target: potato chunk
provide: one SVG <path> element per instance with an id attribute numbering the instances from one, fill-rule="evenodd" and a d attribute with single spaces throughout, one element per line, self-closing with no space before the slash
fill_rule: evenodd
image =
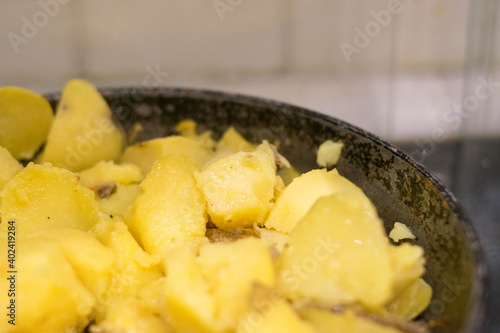
<path id="1" fill-rule="evenodd" d="M 283 301 L 278 301 L 271 306 L 266 312 L 250 312 L 247 317 L 240 321 L 236 333 L 273 333 L 277 332 L 298 333 L 315 333 L 316 331 L 313 326 L 303 320 L 297 315 L 292 307 L 287 303 Z M 340 332 L 352 332 L 350 331 L 337 331 Z"/>
<path id="2" fill-rule="evenodd" d="M 364 201 L 357 192 L 347 191 L 320 198 L 290 234 L 289 240 L 279 260 L 281 289 L 291 298 L 307 298 L 328 306 L 343 304 L 361 303 L 369 307 L 378 308 L 388 302 L 393 294 L 393 274 L 387 247 L 387 238 L 381 221 L 374 212 L 374 207 L 365 207 Z"/>
<path id="3" fill-rule="evenodd" d="M 275 205 L 265 223 L 266 228 L 272 228 L 284 233 L 290 233 L 296 225 L 305 215 L 318 198 L 338 192 L 352 191 L 358 193 L 357 199 L 361 205 L 362 209 L 370 209 L 375 212 L 368 198 L 363 194 L 361 190 L 344 177 L 343 177 L 335 170 L 328 172 L 324 169 L 309 171 L 296 178 L 289 184 L 278 198 Z"/>
<path id="4" fill-rule="evenodd" d="M 6 183 L 12 179 L 15 175 L 23 169 L 22 165 L 16 160 L 6 148 L 0 146 L 0 165 L 2 166 L 0 169 L 0 194 L 3 189 Z M 0 197 L 0 208 L 1 206 L 1 195 Z"/>
<path id="5" fill-rule="evenodd" d="M 327 140 L 320 145 L 317 152 L 317 164 L 321 167 L 331 168 L 336 165 L 340 157 L 343 146 L 343 142 L 334 142 L 331 140 Z"/>
<path id="6" fill-rule="evenodd" d="M 358 333 L 401 333 L 400 331 L 394 328 L 382 325 L 368 319 L 356 316 L 352 311 L 348 311 L 341 313 L 333 313 L 328 311 L 313 309 L 308 309 L 301 312 L 301 314 L 307 321 L 314 325 L 317 333 L 336 333 L 340 332 L 345 333 L 349 332 Z"/>
<path id="7" fill-rule="evenodd" d="M 44 230 L 30 234 L 29 238 L 45 240 L 58 244 L 61 248 L 63 253 L 75 271 L 78 277 L 87 288 L 97 299 L 101 299 L 110 285 L 112 272 L 114 270 L 115 256 L 112 250 L 100 243 L 93 234 L 79 230 L 73 229 L 55 229 L 51 230 Z"/>
<path id="8" fill-rule="evenodd" d="M 92 167 L 79 173 L 81 184 L 91 189 L 98 188 L 104 184 L 112 182 L 123 185 L 127 185 L 141 182 L 144 178 L 142 172 L 138 166 L 134 164 L 116 164 L 111 161 L 101 161 Z"/>
<path id="9" fill-rule="evenodd" d="M 93 228 L 92 232 L 100 242 L 112 250 L 115 257 L 115 268 L 112 273 L 112 281 L 110 287 L 107 292 L 107 300 L 111 301 L 115 299 L 124 299 L 137 297 L 141 290 L 162 276 L 160 264 L 160 258 L 151 256 L 142 249 L 130 233 L 127 227 L 120 218 L 115 217 L 111 218 L 105 218 Z"/>
<path id="10" fill-rule="evenodd" d="M 91 84 L 83 80 L 71 80 L 65 87 L 56 112 L 56 116 L 49 134 L 45 148 L 39 162 L 49 162 L 59 167 L 66 168 L 72 171 L 79 171 L 90 167 L 102 160 L 107 161 L 118 161 L 121 157 L 125 139 L 123 130 L 119 124 L 113 121 L 111 110 L 102 96 Z"/>
<path id="11" fill-rule="evenodd" d="M 250 311 L 249 296 L 255 284 L 270 287 L 275 284 L 275 275 L 272 261 L 267 246 L 263 241 L 256 238 L 249 237 L 232 243 L 218 244 L 212 243 L 201 246 L 198 258 L 194 249 L 186 244 L 179 246 L 168 252 L 165 258 L 165 264 L 167 272 L 167 285 L 165 294 L 167 299 L 167 314 L 174 329 L 179 332 L 226 332 L 235 327 L 239 319 Z"/>
<path id="12" fill-rule="evenodd" d="M 224 133 L 222 137 L 217 144 L 216 151 L 216 155 L 219 157 L 227 156 L 241 151 L 248 152 L 254 151 L 255 147 L 249 142 L 239 133 L 231 125 Z"/>
<path id="13" fill-rule="evenodd" d="M 15 87 L 4 87 L 0 89 L 0 146 L 6 147 L 16 159 L 31 159 L 41 146 L 46 140 L 54 118 L 52 108 L 46 99 L 42 96 L 36 93 L 26 89 Z"/>
<path id="14" fill-rule="evenodd" d="M 99 214 L 93 192 L 79 184 L 77 176 L 66 170 L 48 165 L 36 165 L 31 163 L 8 182 L 2 192 L 2 203 L 1 212 L 2 220 L 1 228 L 6 231 L 6 225 L 3 221 L 16 221 L 19 232 L 23 234 L 38 230 L 61 228 L 73 228 L 86 231 L 99 221 Z"/>
<path id="15" fill-rule="evenodd" d="M 72 267 L 68 262 L 60 247 L 57 243 L 45 240 L 29 239 L 22 239 L 18 237 L 17 244 L 19 251 L 16 260 L 17 275 L 15 281 L 16 320 L 14 326 L 7 323 L 7 317 L 0 321 L 0 331 L 13 333 L 32 332 L 50 333 L 55 332 L 81 332 L 88 323 L 96 303 L 95 298 L 80 280 Z M 5 278 L 11 275 L 6 273 L 7 269 L 5 259 L 0 265 L 0 271 L 2 278 L 0 282 L 0 303 L 5 310 L 9 301 L 7 292 L 10 286 L 10 281 Z M 0 248 L 6 248 L 5 242 Z"/>
<path id="16" fill-rule="evenodd" d="M 201 168 L 206 162 L 212 158 L 213 152 L 201 143 L 194 139 L 180 136 L 169 136 L 171 137 L 160 138 L 142 142 L 127 148 L 121 160 L 122 163 L 132 163 L 138 165 L 145 176 L 149 173 L 154 162 L 170 154 L 185 154 L 193 158 L 197 163 L 197 167 Z"/>
<path id="17" fill-rule="evenodd" d="M 142 192 L 139 184 L 133 184 L 129 185 L 116 185 L 116 191 L 111 193 L 109 197 L 102 198 L 97 201 L 100 209 L 104 213 L 113 216 L 119 216 L 127 220 L 125 221 L 129 223 L 129 214 L 137 198 Z M 135 233 L 135 229 L 130 231 L 134 234 Z M 129 225 L 129 229 L 133 227 L 132 225 Z"/>
<path id="18" fill-rule="evenodd" d="M 172 246 L 176 244 L 193 238 L 204 237 L 206 229 L 206 204 L 200 191 L 197 187 L 193 173 L 197 168 L 197 163 L 191 157 L 184 155 L 168 155 L 155 163 L 152 170 L 141 184 L 144 192 L 136 199 L 134 208 L 132 225 L 145 249 L 150 253 L 160 254 L 166 246 Z"/>
<path id="19" fill-rule="evenodd" d="M 399 242 L 400 240 L 407 239 L 415 239 L 416 237 L 411 231 L 405 224 L 399 222 L 395 222 L 394 225 L 393 229 L 390 231 L 389 236 L 394 242 Z"/>
<path id="20" fill-rule="evenodd" d="M 97 324 L 92 327 L 91 332 L 143 333 L 171 333 L 172 331 L 165 320 L 150 311 L 144 303 L 139 300 L 132 298 L 120 300 L 112 302 L 107 308 L 106 317 Z"/>
<path id="21" fill-rule="evenodd" d="M 253 152 L 240 152 L 217 160 L 205 166 L 202 171 L 195 173 L 196 180 L 207 202 L 207 210 L 214 224 L 221 229 L 241 228 L 250 227 L 255 223 L 262 224 L 271 208 L 274 197 L 274 190 L 277 180 L 274 154 L 269 144 L 265 141 Z"/>
<path id="22" fill-rule="evenodd" d="M 216 300 L 216 310 L 224 327 L 235 327 L 237 318 L 249 311 L 248 299 L 253 286 L 257 284 L 267 287 L 272 287 L 275 283 L 275 274 L 271 257 L 267 244 L 260 239 L 249 237 L 232 243 L 222 244 L 212 243 L 201 247 L 198 260 L 201 265 L 203 274 L 206 278 Z"/>
<path id="23" fill-rule="evenodd" d="M 397 246 L 389 245 L 389 253 L 392 269 L 394 272 L 394 289 L 396 293 L 398 293 L 405 289 L 425 273 L 425 262 L 423 249 L 419 246 L 404 243 L 403 245 Z"/>
<path id="24" fill-rule="evenodd" d="M 411 320 L 415 318 L 427 308 L 430 302 L 432 294 L 432 289 L 422 278 L 418 279 L 405 289 L 393 300 L 386 306 L 389 313 L 402 319 Z"/>
<path id="25" fill-rule="evenodd" d="M 176 332 L 188 332 L 199 333 L 221 332 L 224 330 L 217 321 L 216 314 L 216 299 L 210 294 L 209 285 L 204 276 L 197 260 L 195 251 L 186 244 L 182 244 L 170 251 L 165 258 L 165 265 L 167 272 L 165 292 L 166 302 L 166 311 L 170 323 Z"/>

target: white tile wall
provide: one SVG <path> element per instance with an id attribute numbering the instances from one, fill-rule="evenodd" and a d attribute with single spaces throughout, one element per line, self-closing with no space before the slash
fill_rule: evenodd
<path id="1" fill-rule="evenodd" d="M 74 27 L 76 3 L 70 3 L 53 7 L 48 11 L 54 16 L 50 15 L 35 1 L 1 0 L 0 5 L 0 84 L 28 86 L 34 89 L 42 89 L 58 86 L 70 78 L 79 75 L 80 60 L 75 48 L 74 39 L 75 34 Z M 16 41 L 23 40 L 19 43 L 11 43 L 11 39 Z"/>
<path id="2" fill-rule="evenodd" d="M 147 66 L 157 66 L 173 75 L 186 74 L 209 75 L 240 73 L 264 73 L 275 72 L 281 69 L 283 62 L 283 43 L 285 31 L 285 1 L 267 1 L 263 0 L 243 1 L 219 17 L 212 1 L 186 0 L 149 0 L 148 5 L 132 0 L 88 0 L 87 4 L 86 22 L 88 43 L 86 51 L 87 59 L 85 66 L 91 78 L 145 76 Z"/>
<path id="3" fill-rule="evenodd" d="M 56 3 L 70 0 L 44 0 L 34 1 L 0 0 L 0 85 L 19 85 L 43 92 L 59 90 L 69 78 L 80 76 L 89 79 L 99 86 L 122 85 L 141 85 L 152 71 L 160 74 L 159 81 L 148 81 L 149 84 L 193 86 L 211 89 L 222 89 L 286 101 L 333 115 L 386 137 L 403 138 L 430 136 L 435 128 L 443 128 L 448 135 L 458 135 L 443 118 L 443 113 L 454 103 L 461 102 L 463 87 L 462 76 L 467 44 L 467 20 L 470 2 L 466 0 L 243 0 L 237 1 L 215 0 L 226 5 L 227 12 L 218 13 L 213 0 L 161 0 L 135 1 L 131 0 L 73 1 L 59 6 L 58 13 L 49 19 L 27 43 L 19 45 L 19 53 L 14 51 L 8 38 L 10 31 L 22 36 L 23 17 L 33 22 L 33 15 L 43 18 L 41 3 Z M 484 119 L 473 125 L 473 133 L 500 133 L 500 88 L 489 100 Z M 388 24 L 382 27 L 372 13 L 387 10 L 390 3 L 400 1 L 401 11 L 386 17 Z M 366 29 L 373 29 L 366 46 L 357 46 L 358 28 L 366 33 Z M 348 62 L 340 47 L 347 44 L 359 48 Z M 493 67 L 500 73 L 500 43 L 495 43 Z M 500 22 L 495 27 L 500 37 Z"/>
<path id="4" fill-rule="evenodd" d="M 403 0 L 403 10 L 396 20 L 395 29 L 395 64 L 397 68 L 406 70 L 410 69 L 421 70 L 460 70 L 464 64 L 467 30 L 468 8 L 468 1 L 458 0 Z"/>
<path id="5" fill-rule="evenodd" d="M 463 83 L 461 75 L 457 74 L 451 74 L 444 76 L 438 76 L 430 74 L 417 75 L 401 74 L 394 78 L 393 84 L 392 111 L 392 118 L 390 130 L 390 136 L 402 140 L 407 140 L 420 137 L 431 137 L 443 132 L 444 136 L 448 138 L 459 136 L 459 127 L 456 126 L 457 120 L 451 120 L 449 115 L 453 105 L 461 100 L 461 91 Z"/>
<path id="6" fill-rule="evenodd" d="M 361 0 L 330 0 L 312 1 L 294 0 L 291 22 L 291 38 L 292 43 L 291 56 L 291 64 L 293 69 L 304 70 L 321 70 L 328 69 L 344 73 L 353 73 L 367 70 L 372 71 L 387 72 L 391 59 L 391 36 L 393 15 L 389 15 L 385 28 L 378 24 L 372 12 L 376 13 L 386 9 L 389 1 L 385 0 L 373 0 L 369 1 Z M 365 45 L 357 46 L 355 39 L 358 34 L 358 28 L 364 33 L 367 26 L 373 29 L 373 37 L 368 37 Z M 358 49 L 355 54 L 342 50 L 342 46 L 347 44 Z"/>

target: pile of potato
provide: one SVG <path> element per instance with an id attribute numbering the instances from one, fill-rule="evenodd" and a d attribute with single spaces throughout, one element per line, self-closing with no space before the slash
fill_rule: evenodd
<path id="1" fill-rule="evenodd" d="M 18 275 L 16 290 L 17 318 L 15 327 L 2 318 L 0 331 L 49 333 L 68 332 L 118 333 L 161 332 L 353 332 L 386 333 L 420 330 L 420 326 L 409 323 L 429 305 L 432 290 L 422 279 L 425 262 L 422 248 L 407 242 L 391 245 L 375 208 L 362 191 L 335 170 L 319 169 L 298 175 L 266 140 L 256 146 L 250 143 L 230 127 L 218 142 L 213 141 L 209 132 L 197 134 L 195 122 L 187 120 L 177 125 L 179 135 L 155 139 L 127 147 L 124 130 L 113 119 L 108 105 L 92 85 L 82 80 L 72 80 L 66 85 L 54 116 L 49 104 L 41 95 L 19 88 L 0 88 L 0 200 L 0 253 L 6 253 L 8 222 L 15 221 Z M 3 254 L 0 263 L 0 308 L 8 306 L 7 258 Z M 24 168 L 17 160 L 34 160 Z"/>

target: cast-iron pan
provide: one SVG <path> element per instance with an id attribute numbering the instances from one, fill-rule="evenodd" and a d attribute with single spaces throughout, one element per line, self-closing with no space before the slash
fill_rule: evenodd
<path id="1" fill-rule="evenodd" d="M 345 145 L 337 168 L 339 172 L 361 187 L 376 206 L 387 230 L 391 230 L 395 221 L 402 222 L 411 228 L 417 238 L 416 243 L 425 249 L 427 260 L 425 280 L 433 287 L 433 296 L 430 306 L 420 318 L 427 322 L 432 332 L 465 332 L 476 333 L 482 330 L 486 312 L 485 292 L 486 288 L 486 266 L 478 238 L 473 227 L 454 197 L 440 182 L 420 165 L 399 150 L 369 133 L 337 119 L 298 107 L 273 101 L 233 94 L 187 89 L 155 88 L 119 88 L 100 90 L 126 131 L 138 121 L 145 128 L 134 141 L 139 141 L 174 134 L 176 124 L 183 119 L 194 119 L 199 125 L 199 130 L 212 130 L 215 138 L 219 138 L 228 126 L 233 126 L 249 140 L 256 143 L 265 139 L 271 142 L 280 141 L 279 151 L 301 172 L 316 168 L 316 151 L 319 145 L 327 139 L 342 140 Z M 47 96 L 54 107 L 60 95 L 55 94 Z"/>

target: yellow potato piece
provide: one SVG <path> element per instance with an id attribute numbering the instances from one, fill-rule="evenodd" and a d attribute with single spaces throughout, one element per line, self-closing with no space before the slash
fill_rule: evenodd
<path id="1" fill-rule="evenodd" d="M 240 152 L 217 160 L 205 166 L 201 172 L 195 172 L 197 183 L 207 202 L 207 210 L 213 223 L 220 229 L 242 228 L 251 227 L 254 223 L 262 224 L 273 204 L 274 192 L 277 180 L 274 154 L 269 144 L 265 141 L 253 152 Z"/>
<path id="2" fill-rule="evenodd" d="M 79 172 L 80 182 L 83 185 L 89 188 L 97 188 L 100 186 L 109 182 L 113 182 L 117 184 L 126 185 L 136 183 L 140 183 L 144 178 L 141 170 L 137 165 L 129 163 L 130 164 L 116 164 L 111 161 L 101 161 L 90 168 Z"/>
<path id="3" fill-rule="evenodd" d="M 39 162 L 49 162 L 59 167 L 66 168 L 73 171 L 78 171 L 86 169 L 101 161 L 118 161 L 121 157 L 125 139 L 124 132 L 120 125 L 114 122 L 111 111 L 105 100 L 91 84 L 83 80 L 71 80 L 65 87 L 56 112 L 56 116 L 49 134 L 45 148 Z"/>
<path id="4" fill-rule="evenodd" d="M 124 153 L 120 163 L 132 163 L 138 165 L 145 176 L 149 173 L 154 162 L 170 154 L 185 154 L 191 157 L 197 162 L 197 166 L 200 168 L 209 160 L 213 157 L 213 152 L 199 142 L 193 139 L 179 136 L 170 136 L 170 137 L 154 139 L 136 144 L 127 148 Z"/>
<path id="5" fill-rule="evenodd" d="M 314 327 L 300 318 L 289 304 L 283 301 L 277 301 L 266 311 L 256 311 L 249 313 L 247 317 L 243 318 L 240 322 L 236 331 L 238 333 L 273 333 L 277 332 L 298 333 L 315 333 L 317 332 Z M 337 331 L 340 332 L 352 332 L 350 331 Z"/>
<path id="6" fill-rule="evenodd" d="M 281 253 L 285 247 L 287 242 L 289 238 L 289 234 L 284 234 L 277 231 L 264 228 L 258 228 L 257 231 L 261 239 L 262 239 L 269 245 L 267 246 L 273 247 Z"/>
<path id="7" fill-rule="evenodd" d="M 340 333 L 338 332 L 347 333 L 403 333 L 393 327 L 384 326 L 370 320 L 356 316 L 353 312 L 349 311 L 341 313 L 333 313 L 328 311 L 313 309 L 308 309 L 301 311 L 301 315 L 305 320 L 313 325 L 316 333 Z"/>
<path id="8" fill-rule="evenodd" d="M 87 288 L 97 299 L 101 299 L 111 283 L 111 276 L 115 263 L 115 256 L 112 250 L 100 243 L 93 234 L 79 230 L 73 229 L 54 229 L 52 230 L 45 230 L 33 233 L 29 235 L 30 239 L 40 239 L 59 244 L 63 253 L 75 271 L 78 277 Z"/>
<path id="9" fill-rule="evenodd" d="M 287 186 L 293 181 L 293 180 L 301 175 L 295 168 L 291 167 L 282 167 L 278 169 L 277 173 L 282 179 L 286 187 Z"/>
<path id="10" fill-rule="evenodd" d="M 117 185 L 116 192 L 111 194 L 109 197 L 100 199 L 97 201 L 100 209 L 103 213 L 113 216 L 120 216 L 125 219 L 130 219 L 127 214 L 133 206 L 137 198 L 142 192 L 139 184 L 133 184 L 129 185 Z M 131 230 L 132 234 L 135 234 L 135 230 Z"/>
<path id="11" fill-rule="evenodd" d="M 166 321 L 149 310 L 145 304 L 139 300 L 133 298 L 114 300 L 112 303 L 108 305 L 105 318 L 92 327 L 91 332 L 109 332 L 132 333 L 168 333 L 173 332 Z"/>
<path id="12" fill-rule="evenodd" d="M 425 265 L 424 252 L 421 247 L 405 243 L 399 246 L 389 245 L 388 251 L 391 262 L 392 269 L 394 273 L 394 290 L 396 294 L 407 288 L 409 286 L 425 273 Z"/>
<path id="13" fill-rule="evenodd" d="M 290 233 L 296 225 L 306 214 L 318 198 L 340 192 L 351 191 L 358 193 L 358 200 L 362 207 L 361 209 L 370 209 L 370 211 L 375 212 L 368 198 L 363 194 L 361 190 L 344 177 L 342 177 L 335 169 L 329 172 L 325 169 L 311 170 L 294 179 L 285 189 L 278 198 L 265 223 L 265 228 L 272 228 L 284 233 Z"/>
<path id="14" fill-rule="evenodd" d="M 180 122 L 176 125 L 176 130 L 181 136 L 194 139 L 195 140 L 207 148 L 211 150 L 215 149 L 216 143 L 212 138 L 212 131 L 206 131 L 200 134 L 197 134 L 197 125 L 195 121 L 187 119 L 189 120 L 184 120 Z"/>
<path id="15" fill-rule="evenodd" d="M 113 251 L 115 258 L 115 266 L 112 272 L 112 280 L 108 289 L 106 297 L 107 303 L 117 299 L 124 299 L 137 297 L 141 290 L 162 276 L 159 257 L 152 257 L 142 249 L 130 233 L 127 227 L 120 218 L 115 217 L 111 218 L 105 218 L 94 227 L 92 231 L 99 241 Z M 106 310 L 102 310 L 96 317 L 102 318 Z"/>
<path id="16" fill-rule="evenodd" d="M 223 328 L 217 323 L 216 312 L 216 300 L 210 293 L 208 281 L 206 281 L 196 257 L 195 252 L 187 244 L 182 244 L 170 251 L 165 258 L 165 265 L 167 273 L 165 292 L 165 300 L 167 316 L 171 325 L 176 332 L 191 332 L 198 333 L 223 332 Z"/>
<path id="17" fill-rule="evenodd" d="M 16 159 L 31 159 L 46 140 L 54 118 L 52 108 L 46 99 L 42 96 L 36 93 L 26 89 L 15 87 L 4 87 L 0 89 L 0 146 L 7 148 Z"/>
<path id="18" fill-rule="evenodd" d="M 0 173 L 0 192 L 4 188 L 5 184 L 11 179 L 19 172 L 24 168 L 11 154 L 6 148 L 0 146 L 0 166 L 1 164 Z"/>
<path id="19" fill-rule="evenodd" d="M 327 140 L 320 145 L 317 152 L 317 163 L 320 167 L 324 167 L 328 168 L 332 167 L 336 165 L 341 155 L 341 152 L 343 148 L 343 142 L 334 142 L 331 140 Z"/>
<path id="20" fill-rule="evenodd" d="M 212 243 L 201 247 L 198 261 L 201 266 L 202 271 L 208 282 L 212 294 L 216 301 L 216 309 L 221 325 L 228 328 L 236 327 L 237 319 L 249 311 L 250 307 L 248 300 L 252 289 L 256 284 L 267 287 L 273 287 L 276 279 L 273 264 L 267 244 L 260 239 L 249 237 L 231 243 L 223 244 Z"/>
<path id="21" fill-rule="evenodd" d="M 227 156 L 241 151 L 248 152 L 254 151 L 255 147 L 249 142 L 238 132 L 231 125 L 224 133 L 222 137 L 217 144 L 216 149 L 216 155 L 219 157 Z"/>
<path id="22" fill-rule="evenodd" d="M 401 240 L 406 239 L 415 239 L 416 237 L 411 231 L 405 224 L 399 222 L 395 222 L 394 225 L 393 229 L 390 231 L 389 236 L 393 241 L 398 242 Z"/>
<path id="23" fill-rule="evenodd" d="M 306 298 L 328 306 L 343 304 L 360 303 L 371 308 L 378 308 L 388 302 L 393 297 L 393 274 L 388 249 L 387 238 L 381 221 L 376 214 L 373 207 L 366 207 L 365 198 L 355 191 L 347 191 L 320 198 L 290 234 L 289 240 L 279 260 L 280 288 L 291 298 Z"/>
<path id="24" fill-rule="evenodd" d="M 432 296 L 432 289 L 422 278 L 418 279 L 405 289 L 393 300 L 385 307 L 389 313 L 402 319 L 409 320 L 414 319 L 428 307 Z"/>
<path id="25" fill-rule="evenodd" d="M 38 332 L 43 333 L 66 332 L 74 331 L 80 333 L 87 324 L 96 304 L 95 298 L 79 279 L 73 268 L 68 262 L 61 248 L 56 242 L 34 239 L 21 239 L 17 236 L 16 244 L 17 252 L 15 267 L 17 271 L 14 280 L 6 280 L 13 275 L 7 272 L 6 260 L 2 260 L 0 264 L 0 273 L 2 277 L 0 281 L 0 303 L 5 311 L 11 299 L 15 299 L 15 326 L 8 323 L 6 315 L 0 322 L 0 331 L 11 333 Z M 1 248 L 6 250 L 5 238 L 0 237 Z M 15 296 L 11 298 L 6 292 L 10 289 L 14 290 Z M 15 287 L 11 288 L 11 281 L 15 282 Z"/>
<path id="26" fill-rule="evenodd" d="M 146 251 L 152 254 L 161 254 L 166 246 L 171 246 L 195 238 L 204 237 L 206 229 L 206 204 L 200 191 L 197 187 L 193 173 L 197 168 L 197 163 L 190 156 L 182 155 L 168 155 L 155 163 L 151 171 L 141 185 L 144 192 L 136 199 L 134 208 L 132 225 Z"/>
<path id="27" fill-rule="evenodd" d="M 6 184 L 2 192 L 2 204 L 1 211 L 2 221 L 16 221 L 20 233 L 24 234 L 38 230 L 62 228 L 73 228 L 87 231 L 99 221 L 99 214 L 93 192 L 79 184 L 76 176 L 69 171 L 48 165 L 36 165 L 31 163 Z M 3 222 L 0 226 L 5 232 L 7 226 Z"/>

